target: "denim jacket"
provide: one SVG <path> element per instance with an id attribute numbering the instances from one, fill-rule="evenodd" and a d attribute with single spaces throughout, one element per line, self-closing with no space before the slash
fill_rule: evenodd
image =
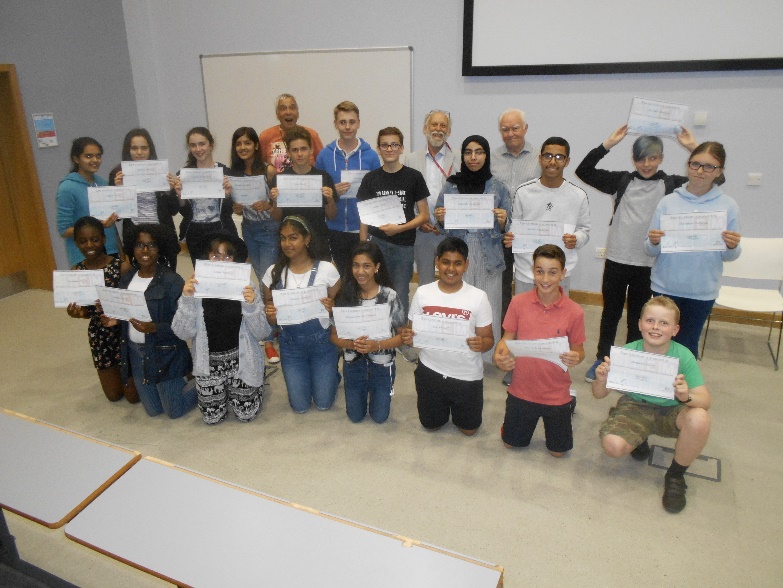
<path id="1" fill-rule="evenodd" d="M 262 386 L 264 377 L 264 364 L 259 343 L 272 331 L 266 318 L 260 294 L 256 286 L 256 296 L 253 304 L 241 301 L 242 317 L 239 333 L 239 344 L 238 377 L 249 386 Z M 175 334 L 182 339 L 192 339 L 193 371 L 194 376 L 209 376 L 209 352 L 206 327 L 201 299 L 194 296 L 180 296 L 178 308 L 171 326 Z"/>
<path id="2" fill-rule="evenodd" d="M 154 384 L 185 376 L 191 369 L 191 356 L 186 343 L 175 335 L 171 325 L 184 284 L 182 277 L 163 264 L 158 264 L 155 273 L 144 294 L 152 320 L 156 325 L 156 332 L 145 335 L 143 361 L 144 383 Z M 130 370 L 128 346 L 129 336 L 129 329 L 133 328 L 128 321 L 121 321 L 121 372 L 124 383 L 130 376 Z M 119 283 L 120 288 L 126 289 L 138 270 L 135 269 L 121 276 Z"/>
<path id="3" fill-rule="evenodd" d="M 476 231 L 481 245 L 480 253 L 483 257 L 486 267 L 501 270 L 505 268 L 502 239 L 505 231 L 500 229 L 497 219 L 495 220 L 493 229 L 484 229 Z M 492 177 L 485 183 L 484 194 L 495 194 L 494 207 L 506 210 L 507 214 L 506 227 L 510 221 L 511 215 L 511 200 L 507 189 L 503 183 Z M 458 186 L 447 181 L 437 199 L 436 208 L 444 206 L 444 194 L 459 194 Z M 465 239 L 469 231 L 465 229 L 445 229 L 439 222 L 437 227 L 448 235 Z M 478 252 L 471 252 L 475 256 Z"/>

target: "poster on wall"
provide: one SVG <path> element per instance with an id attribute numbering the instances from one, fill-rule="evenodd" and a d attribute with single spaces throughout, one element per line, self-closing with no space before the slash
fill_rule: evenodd
<path id="1" fill-rule="evenodd" d="M 45 113 L 41 114 L 33 114 L 32 116 L 37 142 L 37 147 L 42 148 L 53 147 L 58 145 L 57 136 L 52 113 Z"/>

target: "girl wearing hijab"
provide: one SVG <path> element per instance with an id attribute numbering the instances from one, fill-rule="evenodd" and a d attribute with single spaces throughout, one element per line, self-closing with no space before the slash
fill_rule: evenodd
<path id="1" fill-rule="evenodd" d="M 493 313 L 492 324 L 496 343 L 501 338 L 501 298 L 502 274 L 505 267 L 502 239 L 511 210 L 511 201 L 508 191 L 503 183 L 493 177 L 490 170 L 490 151 L 488 141 L 483 137 L 473 134 L 463 141 L 461 152 L 462 164 L 459 172 L 448 177 L 438 198 L 434 214 L 440 229 L 449 235 L 461 238 L 468 244 L 470 264 L 463 277 L 464 281 L 484 291 L 488 296 Z M 494 227 L 490 229 L 446 229 L 445 224 L 447 210 L 444 206 L 444 194 L 494 194 Z M 482 354 L 484 361 L 488 363 L 492 362 L 494 348 Z"/>

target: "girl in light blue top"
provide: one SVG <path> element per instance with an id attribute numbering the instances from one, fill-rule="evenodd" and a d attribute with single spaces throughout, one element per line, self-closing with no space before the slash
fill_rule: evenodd
<path id="1" fill-rule="evenodd" d="M 461 152 L 462 161 L 460 171 L 448 178 L 437 200 L 434 215 L 440 229 L 449 235 L 463 239 L 468 245 L 471 264 L 462 279 L 466 282 L 486 292 L 493 312 L 493 332 L 496 342 L 500 340 L 501 318 L 502 275 L 505 265 L 502 240 L 511 211 L 511 200 L 507 189 L 503 183 L 492 176 L 490 169 L 490 151 L 488 141 L 483 137 L 474 134 L 463 141 Z M 492 229 L 445 229 L 447 213 L 444 203 L 446 194 L 494 194 L 494 225 Z M 484 361 L 488 363 L 492 362 L 494 348 L 484 353 Z"/>
<path id="2" fill-rule="evenodd" d="M 645 244 L 645 253 L 655 258 L 651 276 L 653 294 L 670 296 L 681 310 L 680 331 L 673 339 L 685 346 L 698 358 L 698 344 L 703 326 L 718 295 L 723 267 L 723 262 L 737 259 L 740 254 L 739 210 L 735 201 L 723 192 L 721 185 L 725 180 L 723 173 L 726 157 L 724 146 L 716 142 L 705 142 L 692 151 L 688 164 L 688 183 L 663 198 L 659 203 L 653 216 Z M 661 239 L 666 233 L 660 229 L 662 214 L 727 211 L 727 229 L 721 233 L 726 250 L 667 253 L 661 253 Z"/>

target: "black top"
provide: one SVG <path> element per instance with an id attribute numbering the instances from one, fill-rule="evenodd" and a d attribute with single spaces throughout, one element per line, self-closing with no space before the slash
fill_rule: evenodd
<path id="1" fill-rule="evenodd" d="M 383 196 L 393 195 L 398 197 L 403 207 L 406 222 L 413 220 L 416 216 L 415 204 L 429 196 L 429 191 L 425 179 L 420 172 L 404 165 L 400 170 L 394 173 L 387 172 L 382 168 L 371 171 L 364 176 L 358 190 L 357 197 L 360 201 Z M 392 236 L 388 236 L 377 228 L 370 226 L 367 231 L 374 237 L 402 246 L 414 246 L 416 229 L 407 230 Z"/>
<path id="2" fill-rule="evenodd" d="M 228 351 L 239 347 L 239 332 L 242 320 L 242 313 L 241 302 L 234 300 L 228 300 L 212 298 L 204 298 L 202 302 L 209 349 L 211 353 Z"/>
<path id="3" fill-rule="evenodd" d="M 328 238 L 328 228 L 326 224 L 325 211 L 323 205 L 321 208 L 309 207 L 281 207 L 282 218 L 291 215 L 298 216 L 306 220 L 315 234 L 317 246 L 311 248 L 311 254 L 315 258 L 327 261 L 332 261 Z M 322 185 L 331 188 L 335 203 L 339 200 L 332 178 L 327 172 L 313 167 L 308 173 L 298 175 L 313 175 L 322 177 Z M 277 175 L 297 175 L 291 167 Z M 272 183 L 272 187 L 277 187 L 276 175 Z M 324 207 L 327 202 L 325 196 L 323 202 Z"/>

